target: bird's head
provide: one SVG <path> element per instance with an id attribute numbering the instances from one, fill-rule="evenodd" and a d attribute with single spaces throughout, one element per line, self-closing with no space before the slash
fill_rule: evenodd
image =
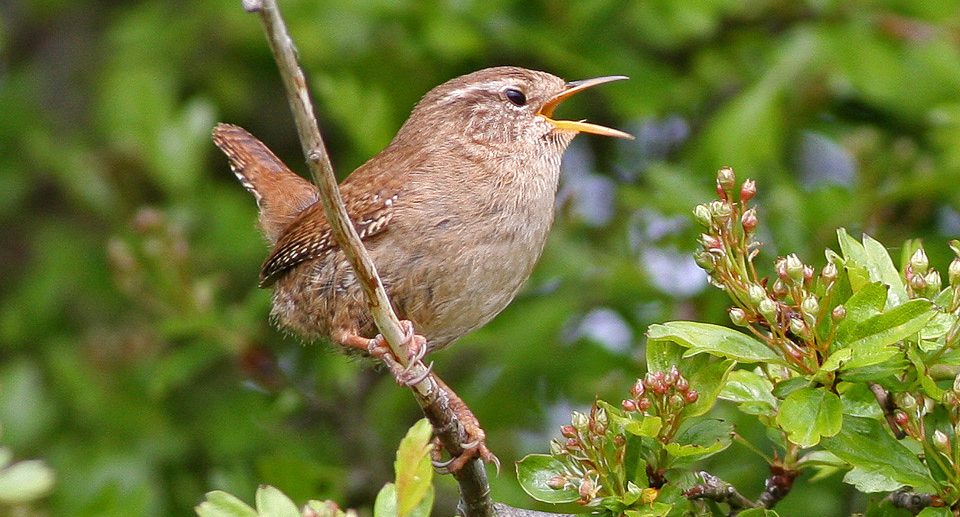
<path id="1" fill-rule="evenodd" d="M 496 67 L 482 70 L 458 77 L 436 87 L 426 94 L 414 110 L 398 137 L 409 133 L 420 141 L 448 140 L 450 145 L 477 145 L 508 153 L 514 153 L 537 149 L 546 145 L 562 151 L 577 133 L 587 133 L 630 139 L 631 135 L 618 130 L 578 120 L 560 120 L 553 118 L 554 110 L 561 102 L 582 91 L 597 85 L 627 78 L 623 76 L 611 76 L 568 82 L 548 73 L 516 67 Z"/>

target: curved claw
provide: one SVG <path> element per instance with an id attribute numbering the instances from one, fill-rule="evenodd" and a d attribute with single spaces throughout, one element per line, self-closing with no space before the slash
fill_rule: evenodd
<path id="1" fill-rule="evenodd" d="M 418 384 L 424 380 L 431 375 L 434 364 L 434 362 L 432 362 L 424 368 L 426 370 L 416 377 L 412 379 L 397 379 L 400 384 L 408 387 L 413 386 Z M 409 366 L 404 372 L 410 372 Z"/>
<path id="2" fill-rule="evenodd" d="M 457 459 L 455 458 L 451 458 L 445 461 L 431 460 L 432 465 L 439 473 L 444 474 L 450 474 L 449 466 Z"/>

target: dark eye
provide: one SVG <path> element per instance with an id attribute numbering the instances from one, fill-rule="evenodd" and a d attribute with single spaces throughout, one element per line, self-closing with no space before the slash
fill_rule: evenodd
<path id="1" fill-rule="evenodd" d="M 523 92 L 513 88 L 507 88 L 504 93 L 508 100 L 517 106 L 524 106 L 527 100 Z"/>

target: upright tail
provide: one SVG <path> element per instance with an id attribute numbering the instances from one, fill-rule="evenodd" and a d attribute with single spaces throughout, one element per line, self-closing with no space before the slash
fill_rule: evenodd
<path id="1" fill-rule="evenodd" d="M 260 141 L 244 129 L 234 125 L 220 123 L 213 129 L 213 141 L 228 157 L 232 170 L 244 187 L 254 195 L 259 208 L 259 221 L 262 230 L 271 244 L 275 244 L 285 228 L 306 208 L 318 200 L 318 189 L 312 184 L 292 171 Z"/>

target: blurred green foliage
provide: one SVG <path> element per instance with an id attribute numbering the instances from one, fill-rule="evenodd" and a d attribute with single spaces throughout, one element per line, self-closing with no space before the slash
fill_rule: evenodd
<path id="1" fill-rule="evenodd" d="M 318 115 L 338 170 L 345 174 L 384 146 L 421 94 L 448 78 L 486 66 L 511 64 L 547 70 L 570 80 L 614 73 L 633 77 L 572 100 L 562 112 L 627 129 L 639 137 L 632 143 L 581 137 L 568 152 L 558 220 L 543 259 L 524 293 L 498 319 L 436 357 L 436 370 L 469 402 L 488 432 L 490 446 L 507 465 L 529 452 L 542 452 L 571 408 L 587 407 L 596 395 L 614 399 L 642 373 L 643 333 L 649 324 L 674 319 L 725 322 L 723 293 L 711 291 L 690 257 L 698 234 L 688 212 L 712 196 L 714 171 L 723 164 L 760 181 L 767 259 L 793 251 L 819 267 L 839 225 L 893 244 L 912 236 L 925 240 L 932 265 L 943 268 L 951 253 L 942 243 L 960 233 L 960 1 L 707 0 L 698 2 L 596 0 L 588 2 L 496 0 L 485 1 L 281 0 L 317 100 Z M 327 499 L 368 510 L 390 473 L 393 447 L 419 415 L 411 396 L 367 365 L 279 334 L 268 325 L 269 293 L 255 288 L 258 265 L 268 251 L 255 228 L 255 207 L 208 139 L 215 121 L 238 123 L 260 137 L 295 168 L 303 162 L 276 72 L 257 20 L 232 0 L 197 2 L 8 0 L 0 4 L 0 415 L 3 443 L 17 459 L 42 458 L 57 474 L 53 493 L 28 508 L 55 515 L 184 515 L 210 490 L 222 489 L 250 501 L 259 482 L 274 485 L 296 500 Z M 860 505 L 835 477 L 799 486 L 778 508 L 784 514 L 844 515 Z M 763 461 L 746 454 L 709 468 L 751 497 L 762 489 Z M 493 480 L 495 498 L 517 506 L 533 506 L 508 470 Z M 452 511 L 456 488 L 446 475 L 438 480 L 437 512 Z M 738 427 L 741 433 L 762 444 L 762 430 Z M 716 415 L 737 422 L 736 411 L 720 406 Z"/>

